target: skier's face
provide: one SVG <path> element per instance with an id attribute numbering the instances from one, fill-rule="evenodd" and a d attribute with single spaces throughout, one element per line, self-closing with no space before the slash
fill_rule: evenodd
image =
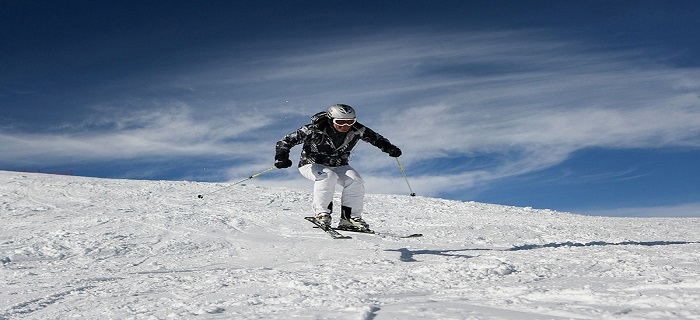
<path id="1" fill-rule="evenodd" d="M 349 131 L 351 127 L 352 126 L 342 126 L 335 124 L 333 124 L 334 129 L 337 131 L 342 132 L 344 133 Z"/>
<path id="2" fill-rule="evenodd" d="M 336 131 L 342 132 L 346 132 L 350 131 L 350 127 L 346 126 L 340 126 L 336 124 L 333 124 L 333 129 L 334 127 Z"/>

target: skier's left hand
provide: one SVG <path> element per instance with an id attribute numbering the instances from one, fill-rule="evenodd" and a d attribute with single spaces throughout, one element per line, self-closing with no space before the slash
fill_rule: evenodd
<path id="1" fill-rule="evenodd" d="M 387 151 L 388 154 L 392 157 L 398 157 L 402 155 L 402 151 L 397 147 L 395 146 L 391 146 Z"/>

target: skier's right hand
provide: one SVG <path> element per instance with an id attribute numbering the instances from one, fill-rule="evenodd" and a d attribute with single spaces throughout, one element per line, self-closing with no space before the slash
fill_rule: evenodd
<path id="1" fill-rule="evenodd" d="M 292 166 L 292 161 L 288 159 L 284 159 L 286 160 L 276 160 L 274 166 L 280 169 L 288 168 Z"/>
<path id="2" fill-rule="evenodd" d="M 280 169 L 288 168 L 292 166 L 292 162 L 287 155 L 278 154 L 277 156 L 276 154 L 275 161 L 276 159 L 274 166 Z"/>

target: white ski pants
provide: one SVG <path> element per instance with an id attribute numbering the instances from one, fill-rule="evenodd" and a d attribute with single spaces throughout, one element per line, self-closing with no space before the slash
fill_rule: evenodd
<path id="1" fill-rule="evenodd" d="M 299 168 L 299 170 L 304 177 L 314 182 L 313 195 L 313 208 L 316 214 L 325 212 L 330 213 L 329 205 L 333 200 L 336 184 L 343 187 L 341 195 L 341 206 L 343 206 L 351 208 L 351 217 L 361 217 L 363 210 L 363 206 L 365 191 L 364 182 L 361 177 L 351 166 L 347 165 L 336 167 L 330 167 L 318 164 L 309 164 Z"/>

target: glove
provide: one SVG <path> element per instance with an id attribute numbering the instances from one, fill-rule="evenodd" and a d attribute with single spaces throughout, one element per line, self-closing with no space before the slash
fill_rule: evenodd
<path id="1" fill-rule="evenodd" d="M 279 154 L 275 156 L 275 161 L 276 159 L 274 166 L 280 169 L 288 168 L 292 166 L 292 162 L 287 155 L 281 154 Z"/>
<path id="2" fill-rule="evenodd" d="M 276 160 L 274 166 L 280 169 L 288 168 L 292 166 L 292 161 L 289 159 L 286 159 L 282 160 Z"/>
<path id="3" fill-rule="evenodd" d="M 387 151 L 388 154 L 392 157 L 398 157 L 402 155 L 402 151 L 397 147 L 395 146 L 391 146 Z"/>

